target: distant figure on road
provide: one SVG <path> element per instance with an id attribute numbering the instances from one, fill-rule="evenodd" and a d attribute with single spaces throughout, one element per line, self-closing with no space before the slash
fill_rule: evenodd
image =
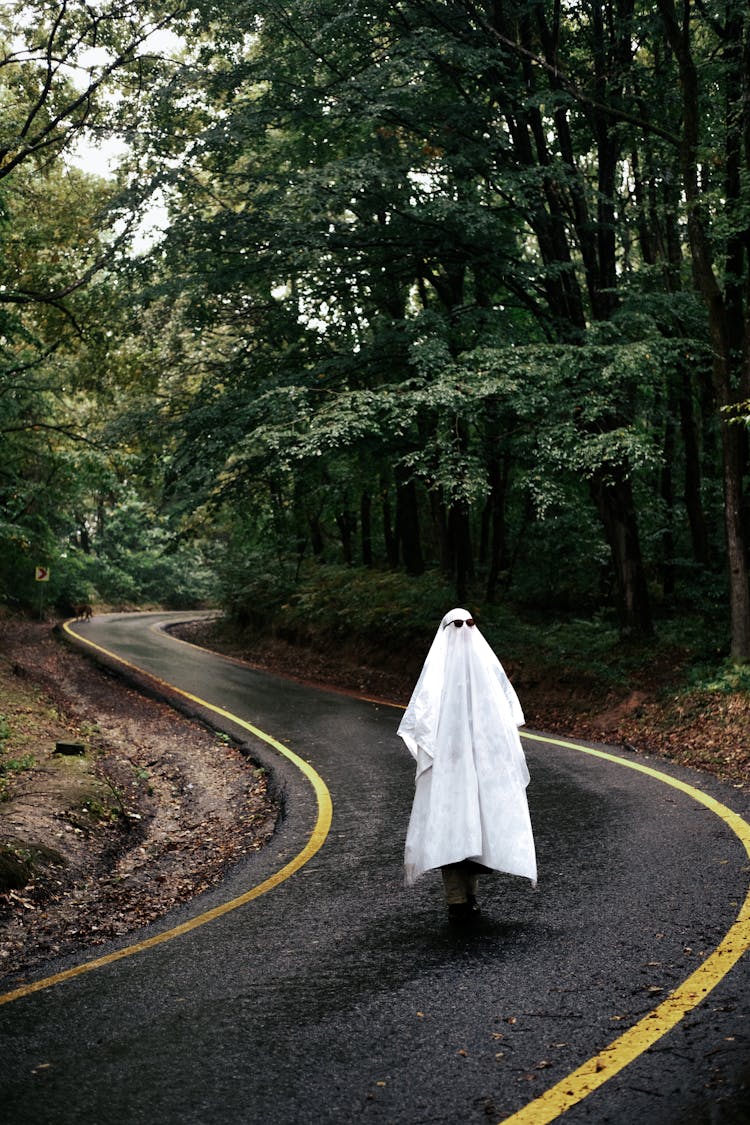
<path id="1" fill-rule="evenodd" d="M 500 662 L 466 610 L 454 608 L 442 619 L 398 731 L 416 762 L 415 794 L 406 838 L 405 871 L 407 886 L 426 870 L 441 868 L 450 922 L 472 922 L 480 914 L 476 899 L 478 875 L 493 870 L 526 877 L 536 883 L 537 872 L 534 843 L 526 795 L 529 773 L 517 728 L 526 722 L 518 698 Z"/>

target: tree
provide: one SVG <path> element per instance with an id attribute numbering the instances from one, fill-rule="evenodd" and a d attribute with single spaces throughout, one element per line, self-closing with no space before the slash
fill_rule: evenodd
<path id="1" fill-rule="evenodd" d="M 154 33 L 171 25 L 187 9 L 184 4 L 169 5 L 133 0 L 104 1 L 93 6 L 80 0 L 8 0 L 0 14 L 0 82 L 6 94 L 0 108 L 0 180 L 9 176 L 23 163 L 33 157 L 41 167 L 68 153 L 79 140 L 105 139 L 128 117 L 116 115 L 113 93 L 116 86 L 126 95 L 128 110 L 132 113 L 133 99 L 146 100 L 156 50 L 152 44 Z"/>
<path id="2" fill-rule="evenodd" d="M 716 403 L 720 411 L 725 524 L 728 565 L 733 658 L 738 661 L 750 661 L 750 589 L 748 569 L 750 554 L 750 526 L 745 489 L 748 467 L 747 435 L 741 427 L 732 424 L 732 413 L 750 394 L 750 313 L 747 280 L 750 269 L 750 243 L 747 218 L 750 201 L 750 112 L 748 105 L 750 42 L 750 15 L 745 4 L 732 0 L 694 7 L 687 1 L 678 13 L 673 0 L 658 0 L 658 7 L 677 65 L 682 95 L 681 165 L 694 284 L 706 305 L 713 356 L 713 385 Z"/>
<path id="3" fill-rule="evenodd" d="M 103 350 L 120 437 L 145 493 L 181 528 L 215 525 L 235 560 L 265 551 L 292 579 L 305 556 L 404 567 L 414 574 L 438 563 L 463 597 L 481 580 L 491 595 L 514 586 L 533 596 L 535 575 L 554 592 L 565 587 L 555 556 L 577 550 L 576 525 L 592 558 L 586 581 L 596 585 L 605 543 L 623 630 L 647 633 L 651 620 L 649 590 L 658 575 L 668 597 L 678 588 L 680 556 L 710 564 L 712 436 L 705 377 L 706 330 L 691 298 L 678 171 L 681 104 L 675 92 L 676 59 L 656 10 L 632 0 L 600 0 L 582 9 L 534 0 L 494 3 L 360 0 L 339 11 L 321 1 L 216 5 L 205 0 L 182 13 L 178 27 L 186 40 L 179 73 L 156 67 L 131 142 L 134 165 L 161 183 L 171 220 L 164 238 L 139 262 L 115 254 L 120 298 L 131 278 L 140 288 L 142 328 L 122 317 L 119 344 Z M 46 305 L 60 313 L 92 288 L 91 257 L 69 273 L 88 282 Z M 132 410 L 112 388 L 132 368 L 140 371 Z M 150 62 L 134 55 L 122 76 L 137 79 Z M 61 292 L 62 280 L 28 289 L 34 298 Z M 714 133 L 723 127 L 715 106 L 700 118 Z"/>
<path id="4" fill-rule="evenodd" d="M 142 360 L 149 345 L 136 346 L 128 313 L 128 275 L 134 272 L 133 260 L 127 255 L 142 209 L 154 189 L 154 173 L 108 182 L 81 172 L 73 160 L 78 144 L 106 140 L 116 133 L 128 140 L 162 63 L 152 39 L 182 8 L 139 2 L 92 5 L 73 0 L 50 3 L 7 3 L 0 14 L 0 429 L 0 538 L 3 548 L 2 576 L 5 596 L 23 600 L 34 563 L 54 559 L 53 584 L 59 597 L 80 598 L 94 571 L 92 545 L 112 497 L 118 493 L 126 460 L 131 478 L 137 474 L 123 442 L 123 428 L 111 423 L 113 412 L 123 414 L 141 375 L 148 380 L 148 363 L 134 363 L 138 351 Z"/>

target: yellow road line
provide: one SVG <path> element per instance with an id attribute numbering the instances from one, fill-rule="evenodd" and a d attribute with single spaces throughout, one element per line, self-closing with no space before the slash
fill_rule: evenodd
<path id="1" fill-rule="evenodd" d="M 722 941 L 698 968 L 659 1005 L 604 1049 L 522 1109 L 504 1120 L 500 1125 L 547 1125 L 607 1082 L 670 1031 L 714 989 L 750 947 L 750 890 L 735 920 Z M 277 873 L 239 897 L 164 933 L 0 996 L 0 1005 L 171 940 L 239 907 L 278 885 L 307 863 L 325 841 L 331 824 L 332 808 L 330 795 L 325 784 L 311 766 L 270 736 L 228 712 L 152 676 L 153 680 L 241 726 L 291 760 L 312 783 L 318 802 L 318 819 L 305 848 Z M 627 760 L 606 752 L 572 742 L 524 733 L 523 739 L 575 750 L 642 773 L 683 792 L 718 816 L 737 836 L 750 857 L 750 825 L 725 805 L 692 786 L 640 762 Z M 77 634 L 78 639 L 141 674 L 143 670 Z"/>
<path id="2" fill-rule="evenodd" d="M 600 1052 L 522 1109 L 504 1120 L 500 1125 L 547 1125 L 600 1087 L 652 1046 L 702 1001 L 750 948 L 750 890 L 735 920 L 722 941 L 700 966 L 659 1005 Z M 570 742 L 524 733 L 523 738 L 579 751 L 646 774 L 683 792 L 718 816 L 737 836 L 750 857 L 750 826 L 743 818 L 715 799 L 686 783 L 636 761 L 625 760 L 609 753 Z"/>
<path id="3" fill-rule="evenodd" d="M 273 748 L 293 763 L 311 783 L 317 799 L 317 819 L 306 845 L 296 856 L 270 877 L 241 895 L 167 931 L 45 978 L 19 987 L 0 996 L 0 1006 L 168 942 L 233 911 L 278 886 L 305 865 L 323 845 L 329 833 L 332 817 L 332 803 L 329 791 L 323 780 L 310 765 L 281 743 L 256 727 L 233 714 L 151 675 L 113 653 L 72 632 L 65 623 L 64 628 L 78 639 L 130 669 L 149 676 L 151 680 L 188 699 L 241 727 Z"/>

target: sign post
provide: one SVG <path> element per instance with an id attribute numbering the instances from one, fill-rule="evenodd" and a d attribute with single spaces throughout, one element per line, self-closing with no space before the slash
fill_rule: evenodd
<path id="1" fill-rule="evenodd" d="M 50 577 L 50 571 L 48 566 L 36 566 L 35 571 L 35 579 L 40 585 L 39 617 L 40 621 L 43 619 L 43 609 L 44 583 L 48 582 Z"/>

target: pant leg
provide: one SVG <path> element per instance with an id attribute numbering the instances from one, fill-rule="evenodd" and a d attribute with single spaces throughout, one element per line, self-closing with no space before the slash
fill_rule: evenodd
<path id="1" fill-rule="evenodd" d="M 445 894 L 445 902 L 451 908 L 467 902 L 467 880 L 459 864 L 452 863 L 448 866 L 440 868 L 443 879 L 443 890 Z"/>
<path id="2" fill-rule="evenodd" d="M 441 867 L 441 872 L 443 880 L 445 898 L 447 905 L 465 904 L 470 896 L 476 897 L 478 882 L 478 875 L 470 870 L 463 861 Z"/>

